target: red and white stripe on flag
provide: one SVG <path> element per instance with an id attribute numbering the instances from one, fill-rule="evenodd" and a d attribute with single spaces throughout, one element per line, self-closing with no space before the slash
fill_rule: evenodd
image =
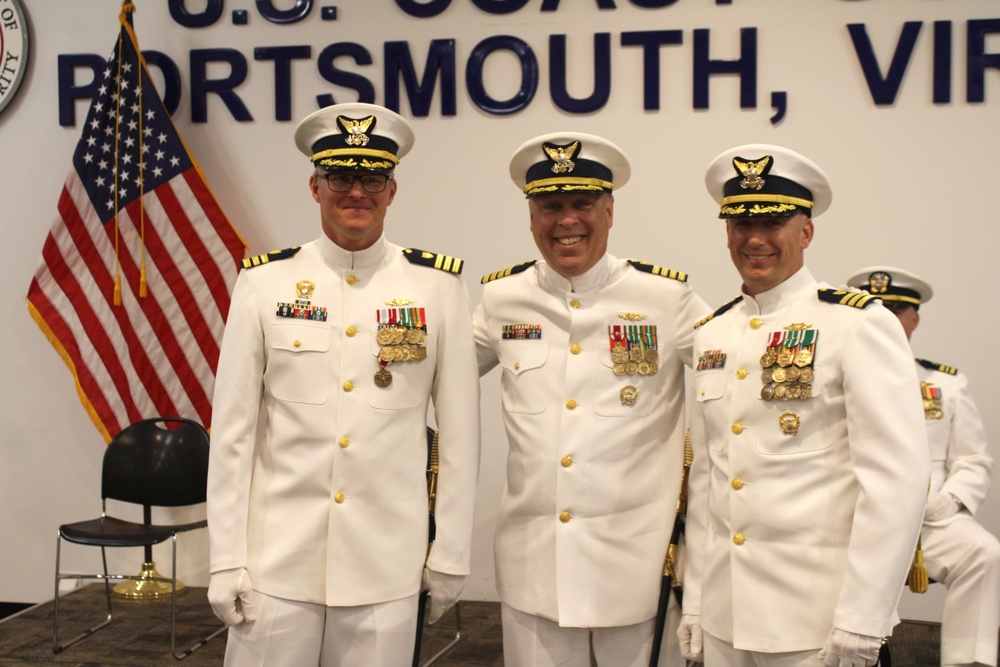
<path id="1" fill-rule="evenodd" d="M 81 402 L 106 442 L 131 422 L 155 416 L 185 416 L 210 427 L 215 371 L 233 286 L 246 246 L 218 205 L 201 172 L 170 119 L 146 69 L 128 15 L 133 6 L 123 4 L 120 37 L 106 66 L 99 92 L 91 106 L 58 205 L 58 215 L 43 246 L 42 257 L 27 294 L 29 312 L 71 370 Z M 116 304 L 116 275 L 120 294 L 120 305 Z"/>

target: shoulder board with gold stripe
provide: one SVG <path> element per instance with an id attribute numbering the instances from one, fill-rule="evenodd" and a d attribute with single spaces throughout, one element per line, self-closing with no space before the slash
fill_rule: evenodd
<path id="1" fill-rule="evenodd" d="M 686 282 L 688 277 L 686 273 L 663 267 L 653 265 L 647 262 L 636 260 L 628 260 L 629 264 L 638 270 L 660 276 L 673 279 L 682 282 Z"/>
<path id="2" fill-rule="evenodd" d="M 695 329 L 699 328 L 715 317 L 723 314 L 729 310 L 734 306 L 743 300 L 743 296 L 741 295 L 731 301 L 725 304 L 712 313 L 698 321 L 694 326 Z"/>
<path id="3" fill-rule="evenodd" d="M 411 263 L 456 274 L 461 274 L 464 263 L 462 259 L 430 252 L 414 248 L 407 248 L 403 250 L 404 255 Z"/>
<path id="4" fill-rule="evenodd" d="M 927 369 L 934 370 L 951 375 L 957 375 L 958 371 L 957 368 L 918 358 L 916 361 L 922 366 Z"/>
<path id="5" fill-rule="evenodd" d="M 531 260 L 485 275 L 481 280 L 481 284 L 485 284 L 489 282 L 523 272 L 533 265 L 536 264 L 537 260 Z"/>
<path id="6" fill-rule="evenodd" d="M 264 264 L 288 258 L 293 256 L 301 249 L 298 245 L 289 248 L 270 252 L 252 257 L 242 259 L 242 268 L 247 269 L 253 268 Z"/>
<path id="7" fill-rule="evenodd" d="M 865 292 L 857 292 L 841 290 L 836 290 L 829 288 L 822 288 L 818 290 L 818 296 L 821 301 L 830 303 L 850 306 L 861 309 L 865 308 L 878 299 L 878 297 Z"/>

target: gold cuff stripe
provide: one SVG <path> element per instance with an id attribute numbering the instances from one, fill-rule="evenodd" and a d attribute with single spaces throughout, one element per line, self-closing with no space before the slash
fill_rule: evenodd
<path id="1" fill-rule="evenodd" d="M 583 186 L 591 188 L 598 188 L 610 190 L 613 189 L 613 183 L 602 179 L 575 177 L 558 177 L 554 178 L 540 179 L 526 184 L 523 189 L 524 194 L 528 194 L 532 191 L 544 188 L 551 188 L 563 186 Z"/>
<path id="2" fill-rule="evenodd" d="M 745 194 L 743 195 L 735 195 L 723 198 L 721 204 L 724 206 L 730 204 L 748 202 L 760 202 L 790 204 L 807 208 L 813 208 L 813 201 L 799 198 L 781 195 L 751 194 Z"/>
<path id="3" fill-rule="evenodd" d="M 314 162 L 324 158 L 342 155 L 349 155 L 356 156 L 361 155 L 386 159 L 395 164 L 399 163 L 397 156 L 387 151 L 373 149 L 357 148 L 340 148 L 336 149 L 330 149 L 314 154 L 309 159 Z"/>

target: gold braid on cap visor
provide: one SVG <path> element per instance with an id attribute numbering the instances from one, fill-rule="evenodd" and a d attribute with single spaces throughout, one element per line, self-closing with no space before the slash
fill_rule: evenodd
<path id="1" fill-rule="evenodd" d="M 373 149 L 357 148 L 339 148 L 325 150 L 312 155 L 310 159 L 313 163 L 325 158 L 342 155 L 347 156 L 367 156 L 389 160 L 394 164 L 398 164 L 399 160 L 394 154 L 387 151 Z"/>
<path id="2" fill-rule="evenodd" d="M 539 179 L 526 184 L 522 190 L 527 195 L 547 191 L 568 191 L 572 190 L 591 191 L 613 190 L 613 182 L 593 178 L 571 177 L 557 178 Z"/>
<path id="3" fill-rule="evenodd" d="M 725 196 L 721 203 L 724 206 L 731 204 L 749 202 L 758 202 L 788 204 L 808 208 L 813 208 L 813 201 L 799 198 L 781 195 L 751 194 Z"/>
<path id="4" fill-rule="evenodd" d="M 872 295 L 884 301 L 909 303 L 910 304 L 919 305 L 922 303 L 920 299 L 903 295 L 891 294 L 883 294 L 873 293 Z"/>

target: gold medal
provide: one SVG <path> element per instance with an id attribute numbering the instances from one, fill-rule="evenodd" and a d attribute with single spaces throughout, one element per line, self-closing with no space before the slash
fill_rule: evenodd
<path id="1" fill-rule="evenodd" d="M 767 368 L 775 364 L 777 360 L 777 354 L 770 350 L 761 357 L 760 361 L 762 368 Z"/>
<path id="2" fill-rule="evenodd" d="M 638 365 L 635 361 L 630 361 L 625 364 L 627 374 L 633 375 L 638 373 Z"/>
<path id="3" fill-rule="evenodd" d="M 772 377 L 774 382 L 780 383 L 785 382 L 786 378 L 786 372 L 785 368 L 779 366 L 772 371 Z"/>
<path id="4" fill-rule="evenodd" d="M 394 360 L 394 356 L 393 349 L 389 347 L 383 347 L 380 351 L 378 356 L 380 361 L 388 363 Z"/>
<path id="5" fill-rule="evenodd" d="M 416 347 L 413 352 L 414 356 L 414 360 L 417 361 L 423 360 L 427 358 L 427 349 L 424 347 Z"/>
<path id="6" fill-rule="evenodd" d="M 658 363 L 658 353 L 656 349 L 652 348 L 647 348 L 644 354 L 644 358 L 646 362 L 656 364 L 654 363 Z"/>
<path id="7" fill-rule="evenodd" d="M 769 384 L 762 387 L 761 394 L 761 398 L 766 401 L 773 400 L 774 396 L 774 386 Z"/>
<path id="8" fill-rule="evenodd" d="M 626 374 L 626 367 L 624 363 L 615 363 L 613 366 L 613 370 L 614 374 L 618 376 L 622 376 Z"/>
<path id="9" fill-rule="evenodd" d="M 638 364 L 638 373 L 641 375 L 650 375 L 650 365 L 647 361 L 643 361 Z"/>
<path id="10" fill-rule="evenodd" d="M 794 361 L 795 365 L 801 368 L 810 365 L 813 359 L 813 354 L 811 350 L 807 348 L 803 348 L 796 352 Z"/>
<path id="11" fill-rule="evenodd" d="M 638 363 L 644 360 L 644 356 L 641 348 L 637 347 L 633 347 L 629 352 L 629 357 L 630 361 Z"/>
<path id="12" fill-rule="evenodd" d="M 779 415 L 778 419 L 780 428 L 785 435 L 795 436 L 799 430 L 801 421 L 799 417 L 795 412 L 787 411 Z"/>
<path id="13" fill-rule="evenodd" d="M 812 394 L 811 393 L 812 388 L 811 384 L 802 384 L 801 389 L 800 400 L 804 400 L 810 398 Z"/>
<path id="14" fill-rule="evenodd" d="M 629 359 L 629 354 L 627 350 L 621 347 L 615 347 L 611 352 L 611 358 L 614 364 L 622 364 L 626 363 Z"/>
<path id="15" fill-rule="evenodd" d="M 785 385 L 779 384 L 774 387 L 774 399 L 784 399 L 786 396 L 787 389 Z"/>
<path id="16" fill-rule="evenodd" d="M 811 383 L 814 375 L 812 368 L 808 367 L 803 367 L 800 371 L 799 376 L 799 380 L 803 383 Z"/>
<path id="17" fill-rule="evenodd" d="M 799 400 L 801 393 L 801 385 L 797 383 L 789 385 L 787 389 L 787 398 L 791 400 Z"/>
<path id="18" fill-rule="evenodd" d="M 761 379 L 763 384 L 770 384 L 773 380 L 773 371 L 770 369 L 764 369 L 761 374 Z"/>
<path id="19" fill-rule="evenodd" d="M 383 388 L 389 386 L 392 381 L 392 376 L 386 367 L 380 367 L 374 376 L 374 381 L 377 386 Z"/>
<path id="20" fill-rule="evenodd" d="M 658 370 L 658 364 L 656 363 L 650 362 L 649 365 L 649 375 L 653 375 L 657 374 Z"/>
<path id="21" fill-rule="evenodd" d="M 387 327 L 383 327 L 377 331 L 377 342 L 381 345 L 388 345 L 392 344 L 393 340 L 393 333 L 391 328 Z"/>
<path id="22" fill-rule="evenodd" d="M 785 348 L 777 357 L 777 361 L 778 365 L 782 367 L 786 367 L 790 365 L 793 361 L 793 355 L 791 351 Z"/>
<path id="23" fill-rule="evenodd" d="M 419 342 L 420 333 L 423 333 L 418 329 L 408 329 L 405 333 L 405 342 L 412 345 Z"/>
<path id="24" fill-rule="evenodd" d="M 793 382 L 798 381 L 801 375 L 801 372 L 799 368 L 793 365 L 785 369 L 785 381 L 789 382 Z"/>

